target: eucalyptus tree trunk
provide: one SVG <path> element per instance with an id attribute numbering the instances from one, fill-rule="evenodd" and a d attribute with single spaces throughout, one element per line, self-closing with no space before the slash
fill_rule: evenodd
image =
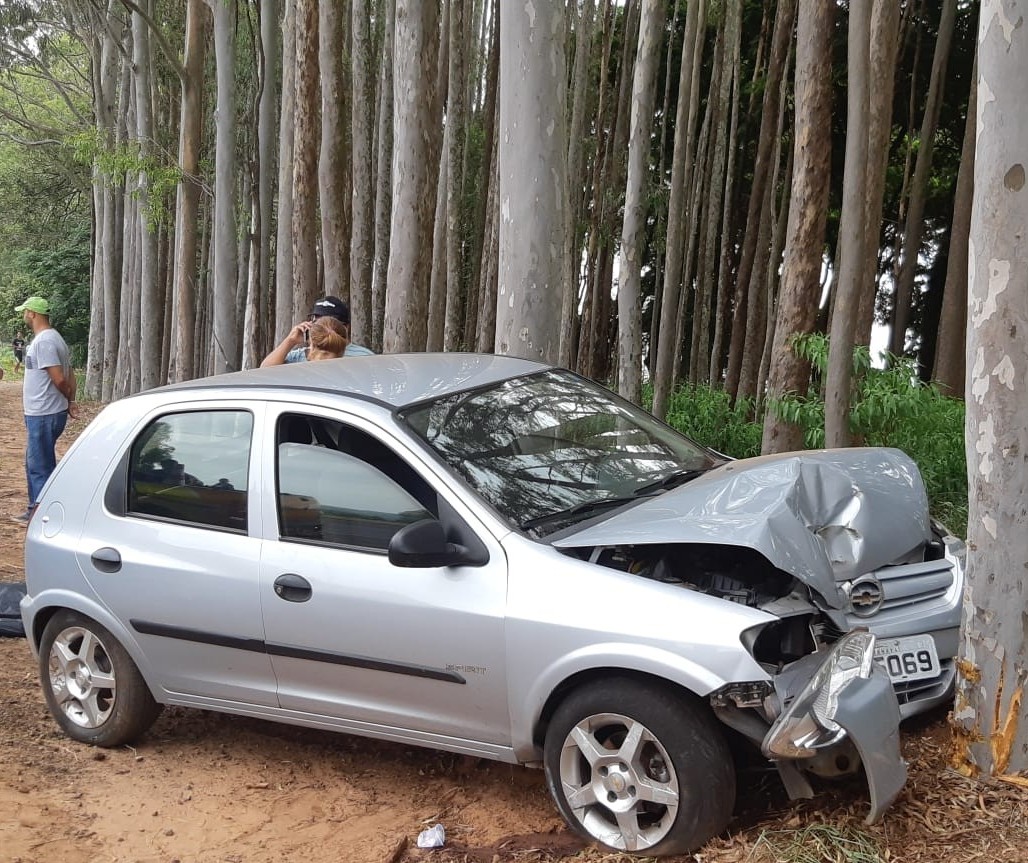
<path id="1" fill-rule="evenodd" d="M 437 76 L 425 70 L 436 70 L 439 40 L 439 8 L 436 0 L 397 0 L 395 10 L 393 149 L 392 166 L 393 192 L 389 258 L 386 288 L 383 336 L 383 350 L 387 352 L 421 350 L 425 345 L 431 256 L 426 267 L 426 247 L 430 249 L 431 221 L 435 185 L 430 174 L 439 167 L 430 156 L 430 140 L 434 134 Z"/>
<path id="2" fill-rule="evenodd" d="M 370 31 L 371 25 L 371 11 L 368 0 L 354 0 L 352 20 L 352 93 L 351 97 L 353 186 L 351 219 L 350 274 L 351 337 L 361 343 L 371 340 L 372 289 L 375 249 L 374 141 L 373 136 L 375 83 Z M 380 163 L 379 170 L 386 170 Z"/>
<path id="3" fill-rule="evenodd" d="M 488 160 L 487 203 L 485 214 L 486 235 L 483 242 L 482 263 L 479 275 L 479 307 L 476 350 L 483 352 L 492 352 L 495 341 L 498 273 L 499 213 L 498 139 L 494 136 Z M 496 114 L 500 109 L 496 105 Z"/>
<path id="4" fill-rule="evenodd" d="M 665 16 L 664 0 L 643 0 L 633 85 L 626 194 L 619 266 L 618 301 L 619 338 L 618 371 L 618 390 L 621 395 L 636 403 L 641 403 L 641 296 L 640 283 L 648 193 L 648 167 L 656 81 Z"/>
<path id="5" fill-rule="evenodd" d="M 467 0 L 455 0 L 451 3 L 449 17 L 449 62 L 446 107 L 446 124 L 444 154 L 446 169 L 445 273 L 446 279 L 443 345 L 446 351 L 458 350 L 463 342 L 462 324 L 464 320 L 463 259 L 461 243 L 464 151 L 467 77 L 465 43 L 465 21 L 467 17 Z"/>
<path id="6" fill-rule="evenodd" d="M 573 74 L 571 121 L 568 136 L 567 191 L 567 205 L 565 211 L 562 293 L 559 342 L 559 364 L 566 367 L 573 366 L 573 348 L 579 289 L 581 264 L 578 245 L 578 219 L 583 186 L 581 169 L 585 121 L 585 107 L 589 97 L 588 79 L 589 63 L 591 55 L 594 8 L 594 0 L 584 0 L 575 30 L 575 50 Z"/>
<path id="7" fill-rule="evenodd" d="M 825 240 L 830 169 L 830 137 L 823 133 L 831 121 L 832 86 L 831 81 L 831 41 L 834 6 L 819 0 L 798 0 L 795 80 L 794 163 L 782 277 L 772 349 L 773 361 L 767 386 L 771 409 L 765 413 L 762 452 L 782 452 L 803 448 L 802 430 L 778 417 L 773 408 L 773 400 L 787 393 L 806 394 L 809 382 L 809 366 L 792 348 L 793 336 L 811 331 L 816 320 L 820 290 L 820 277 Z"/>
<path id="8" fill-rule="evenodd" d="M 435 203 L 432 225 L 431 257 L 429 284 L 427 326 L 424 350 L 441 351 L 443 347 L 446 306 L 446 189 L 448 170 L 447 147 L 449 125 L 448 120 L 444 122 L 443 143 L 438 161 L 433 163 L 436 168 L 434 191 Z M 437 83 L 440 101 L 445 105 L 449 82 L 450 18 L 453 4 L 443 3 L 441 10 L 439 52 L 437 70 Z"/>
<path id="9" fill-rule="evenodd" d="M 262 347 L 258 352 L 262 357 L 270 346 L 275 333 L 273 306 L 274 289 L 271 280 L 271 266 L 274 183 L 276 162 L 275 157 L 276 113 L 276 86 L 279 52 L 279 0 L 260 0 L 260 44 L 261 48 L 259 70 L 261 88 L 258 110 L 257 191 L 259 220 L 257 234 L 258 260 L 256 289 L 259 293 L 259 323 L 257 331 Z"/>
<path id="10" fill-rule="evenodd" d="M 745 326 L 747 302 L 757 249 L 761 213 L 773 148 L 773 130 L 777 124 L 780 83 L 786 68 L 796 11 L 796 0 L 781 0 L 777 8 L 767 77 L 765 84 L 753 177 L 747 211 L 746 226 L 737 274 L 728 367 L 725 388 L 734 400 L 738 391 L 746 332 Z"/>
<path id="11" fill-rule="evenodd" d="M 186 12 L 184 63 L 182 73 L 179 146 L 179 167 L 181 175 L 177 190 L 174 281 L 175 330 L 169 376 L 174 381 L 190 380 L 195 376 L 195 348 L 194 333 L 196 313 L 197 257 L 201 186 L 199 172 L 203 119 L 202 107 L 203 75 L 206 47 L 203 0 L 188 0 Z"/>
<path id="12" fill-rule="evenodd" d="M 484 281 L 483 272 L 484 250 L 490 236 L 492 213 L 487 207 L 495 197 L 496 176 L 494 160 L 497 113 L 497 89 L 500 45 L 499 41 L 498 0 L 492 0 L 490 16 L 491 37 L 484 86 L 484 103 L 482 111 L 482 122 L 484 126 L 484 136 L 481 172 L 478 179 L 478 193 L 475 197 L 475 206 L 470 237 L 471 261 L 469 268 L 469 286 L 464 329 L 469 345 L 481 342 L 483 334 L 480 328 Z M 493 336 L 491 332 L 485 343 L 491 349 L 493 342 Z M 491 318 L 495 323 L 495 299 L 493 297 Z"/>
<path id="13" fill-rule="evenodd" d="M 118 268 L 114 276 L 118 310 L 118 327 L 113 333 L 106 333 L 106 338 L 116 342 L 116 360 L 112 366 L 113 379 L 110 397 L 115 400 L 129 393 L 128 384 L 131 378 L 131 361 L 138 358 L 138 341 L 134 352 L 130 341 L 130 329 L 138 329 L 138 318 L 134 323 L 131 316 L 132 260 L 134 234 L 126 229 L 134 210 L 133 198 L 127 194 L 127 178 L 125 169 L 115 159 L 115 166 L 108 180 L 116 187 L 114 229 L 115 260 Z M 132 109 L 131 100 L 131 63 L 126 60 L 121 63 L 118 86 L 117 107 L 115 119 L 114 153 L 123 152 L 128 145 L 129 113 Z M 125 27 L 123 33 L 122 49 L 127 57 L 131 57 L 131 28 Z"/>
<path id="14" fill-rule="evenodd" d="M 500 2 L 500 23 L 504 46 L 500 59 L 500 138 L 498 162 L 500 169 L 499 279 L 497 291 L 495 353 L 554 362 L 558 359 L 563 270 L 562 265 L 567 151 L 566 122 L 565 3 L 561 0 L 540 0 L 532 6 Z"/>
<path id="15" fill-rule="evenodd" d="M 235 140 L 236 132 L 235 32 L 236 14 L 236 0 L 207 0 L 213 9 L 215 51 L 217 72 L 217 106 L 216 116 L 214 253 L 213 320 L 213 372 L 220 373 L 238 369 L 240 353 L 238 308 L 235 302 L 237 269 L 236 250 Z"/>
<path id="16" fill-rule="evenodd" d="M 293 297 L 294 266 L 292 241 L 294 201 L 293 177 L 294 159 L 294 131 L 296 115 L 296 0 L 285 0 L 283 19 L 282 77 L 278 161 L 278 207 L 277 218 L 275 306 L 275 343 L 280 342 L 294 324 Z"/>
<path id="17" fill-rule="evenodd" d="M 378 75 L 376 154 L 377 181 L 375 191 L 375 248 L 371 289 L 371 329 L 369 339 L 374 350 L 381 351 L 382 347 L 384 315 L 390 236 L 392 188 L 393 114 L 393 57 L 395 17 L 395 0 L 382 0 L 384 18 L 381 54 Z"/>
<path id="18" fill-rule="evenodd" d="M 871 16 L 869 102 L 866 195 L 864 230 L 865 234 L 863 276 L 853 334 L 854 344 L 870 344 L 873 325 L 877 284 L 878 262 L 886 174 L 888 166 L 897 57 L 900 38 L 900 5 L 892 0 L 873 0 Z"/>
<path id="19" fill-rule="evenodd" d="M 727 5 L 722 39 L 723 49 L 719 60 L 715 60 L 719 67 L 718 86 L 714 97 L 716 105 L 713 134 L 714 145 L 709 173 L 711 188 L 707 197 L 701 223 L 705 232 L 698 260 L 692 336 L 690 346 L 689 381 L 707 383 L 710 375 L 710 329 L 713 308 L 717 295 L 715 272 L 721 240 L 728 236 L 723 204 L 726 196 L 731 197 L 730 165 L 734 165 L 734 147 L 729 154 L 729 142 L 734 139 L 734 125 L 739 99 L 739 72 L 742 0 L 732 0 Z"/>
<path id="20" fill-rule="evenodd" d="M 1025 184 L 1024 140 L 1028 139 L 1028 113 L 1023 86 L 1028 77 L 1028 35 L 1023 24 L 1023 0 L 999 0 L 982 6 L 978 32 L 978 92 L 974 198 L 970 234 L 966 412 L 966 452 L 969 484 L 968 567 L 963 607 L 955 705 L 951 714 L 954 733 L 954 766 L 966 775 L 1000 777 L 1022 786 L 1028 763 L 1028 708 L 1024 699 L 1028 662 L 1028 634 L 1025 623 L 1025 571 L 1028 567 L 1028 535 L 1024 505 L 1028 487 L 1028 405 L 1023 396 L 1028 364 L 1024 334 L 1028 328 L 1028 261 L 1024 248 L 1024 229 L 1028 221 L 1028 191 Z"/>
<path id="21" fill-rule="evenodd" d="M 447 293 L 446 284 L 447 251 L 446 246 L 447 181 L 449 165 L 446 152 L 450 135 L 450 130 L 448 124 L 444 130 L 443 158 L 439 159 L 432 246 L 433 252 L 430 280 L 428 322 L 425 350 L 430 352 L 443 351 Z"/>
<path id="22" fill-rule="evenodd" d="M 892 330 L 890 336 L 890 351 L 897 356 L 902 355 L 906 342 L 906 332 L 909 324 L 915 276 L 923 237 L 924 210 L 931 168 L 935 137 L 943 95 L 945 78 L 956 13 L 956 0 L 943 0 L 929 87 L 922 124 L 903 236 L 903 246 L 894 302 Z"/>
<path id="23" fill-rule="evenodd" d="M 976 59 L 967 108 L 961 157 L 956 186 L 947 268 L 938 335 L 933 379 L 944 394 L 962 398 L 965 378 L 965 350 L 967 319 L 968 264 L 969 234 L 971 224 L 976 148 L 975 136 L 977 109 L 977 63 Z"/>
<path id="24" fill-rule="evenodd" d="M 298 77 L 301 64 L 320 81 L 320 114 L 320 141 L 317 166 L 318 196 L 320 203 L 320 235 L 324 274 L 324 294 L 341 298 L 349 296 L 352 274 L 345 265 L 350 256 L 346 249 L 352 241 L 347 232 L 346 203 L 351 193 L 346 180 L 349 155 L 346 144 L 347 121 L 349 117 L 348 100 L 356 101 L 345 87 L 343 5 L 335 2 L 320 2 L 315 4 L 315 13 L 318 17 L 317 32 L 318 45 L 317 64 L 313 69 L 301 59 L 298 64 Z M 353 151 L 354 159 L 370 160 L 370 140 L 364 152 Z M 354 18 L 359 15 L 362 0 L 355 0 L 353 7 Z M 298 38 L 297 48 L 305 53 L 311 47 Z M 361 110 L 366 111 L 366 104 L 361 94 Z M 313 280 L 317 283 L 317 269 L 315 264 Z M 304 99 L 310 95 L 304 90 Z M 366 35 L 366 25 L 361 34 Z"/>
<path id="25" fill-rule="evenodd" d="M 693 134 L 698 113 L 697 45 L 702 45 L 700 23 L 705 1 L 688 3 L 679 77 L 671 181 L 668 209 L 668 223 L 664 270 L 664 283 L 660 325 L 658 330 L 656 370 L 653 383 L 653 414 L 662 420 L 666 414 L 668 399 L 674 387 L 677 362 L 680 352 L 677 336 L 678 309 L 681 303 L 684 263 L 685 231 L 689 216 L 686 205 L 694 173 L 693 155 L 695 147 Z"/>
<path id="26" fill-rule="evenodd" d="M 293 291 L 292 319 L 296 321 L 306 316 L 318 294 L 318 247 L 319 231 L 318 208 L 318 172 L 320 133 L 320 94 L 318 60 L 318 0 L 296 0 L 296 95 L 293 140 L 292 188 L 293 194 L 292 229 Z"/>
<path id="27" fill-rule="evenodd" d="M 846 447 L 852 442 L 849 420 L 851 399 L 853 341 L 860 293 L 869 280 L 864 270 L 866 260 L 865 211 L 868 164 L 868 142 L 871 0 L 850 0 L 848 26 L 847 87 L 847 127 L 843 197 L 840 224 L 839 271 L 834 302 L 825 387 L 825 442 L 827 447 Z"/>
<path id="28" fill-rule="evenodd" d="M 115 261 L 113 245 L 114 225 L 114 193 L 111 184 L 106 182 L 98 160 L 94 160 L 92 171 L 92 182 L 95 217 L 92 276 L 90 290 L 90 327 L 86 379 L 86 395 L 92 399 L 109 398 L 116 360 L 116 345 L 114 339 L 107 339 L 106 334 L 117 329 L 116 283 L 112 280 Z M 101 147 L 109 147 L 114 141 L 114 94 L 120 56 L 113 29 L 106 26 L 100 11 L 92 14 L 80 9 L 76 14 L 89 41 L 95 127 L 98 142 Z"/>
<path id="29" fill-rule="evenodd" d="M 760 363 L 764 353 L 768 327 L 768 307 L 774 300 L 768 293 L 768 272 L 779 268 L 781 248 L 775 250 L 773 240 L 775 214 L 778 208 L 778 190 L 783 170 L 781 145 L 785 123 L 785 111 L 789 87 L 788 79 L 784 75 L 780 83 L 779 110 L 771 158 L 772 174 L 765 188 L 765 200 L 760 215 L 757 248 L 747 301 L 745 333 L 738 391 L 739 397 L 756 400 L 760 394 L 758 386 Z"/>
<path id="30" fill-rule="evenodd" d="M 136 194 L 140 203 L 138 226 L 140 238 L 140 312 L 138 333 L 140 369 L 139 387 L 145 391 L 159 385 L 162 339 L 162 309 L 159 301 L 160 293 L 157 281 L 157 236 L 155 220 L 151 218 L 151 208 L 160 207 L 159 203 L 150 199 L 149 164 L 153 149 L 154 131 L 154 118 L 152 98 L 152 58 L 149 27 L 142 13 L 132 13 L 133 47 L 133 63 L 136 126 L 135 133 L 141 165 L 137 177 Z M 150 15 L 150 2 L 139 0 L 143 13 Z"/>

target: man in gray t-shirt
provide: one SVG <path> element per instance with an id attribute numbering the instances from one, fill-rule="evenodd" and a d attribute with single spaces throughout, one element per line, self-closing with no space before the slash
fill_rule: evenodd
<path id="1" fill-rule="evenodd" d="M 45 298 L 32 296 L 16 308 L 34 334 L 26 350 L 23 390 L 23 404 L 27 434 L 25 466 L 28 489 L 28 505 L 25 512 L 12 519 L 26 526 L 33 513 L 43 486 L 56 466 L 55 444 L 65 427 L 69 415 L 73 416 L 76 387 L 75 375 L 71 365 L 69 348 L 57 330 L 52 327 L 49 318 L 50 306 Z"/>

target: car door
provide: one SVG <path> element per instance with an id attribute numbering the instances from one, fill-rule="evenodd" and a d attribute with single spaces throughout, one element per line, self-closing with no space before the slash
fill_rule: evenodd
<path id="1" fill-rule="evenodd" d="M 500 545 L 476 524 L 486 562 L 479 566 L 406 568 L 390 564 L 386 551 L 391 536 L 406 523 L 439 516 L 441 506 L 452 531 L 457 518 L 461 532 L 469 530 L 471 514 L 450 495 L 441 495 L 431 474 L 410 450 L 362 419 L 294 410 L 267 419 L 265 462 L 276 467 L 265 474 L 262 496 L 266 537 L 261 560 L 261 587 L 267 641 L 278 683 L 282 708 L 334 718 L 335 723 L 371 733 L 417 740 L 433 734 L 503 746 L 509 744 L 504 642 L 506 562 Z"/>
<path id="2" fill-rule="evenodd" d="M 277 705 L 274 676 L 264 645 L 258 578 L 260 539 L 247 533 L 257 507 L 249 491 L 259 473 L 259 460 L 251 459 L 253 436 L 264 407 L 256 402 L 242 405 L 194 403 L 169 407 L 149 416 L 140 426 L 97 494 L 103 499 L 91 507 L 76 551 L 81 569 L 112 612 L 129 626 L 161 688 L 183 699 L 214 699 L 269 706 Z"/>

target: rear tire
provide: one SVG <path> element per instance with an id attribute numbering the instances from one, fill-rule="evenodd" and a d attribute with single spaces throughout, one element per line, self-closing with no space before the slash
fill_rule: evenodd
<path id="1" fill-rule="evenodd" d="M 715 720 L 695 698 L 673 689 L 622 677 L 589 684 L 569 694 L 557 709 L 547 729 L 544 746 L 544 760 L 548 787 L 564 819 L 579 833 L 614 850 L 651 855 L 683 854 L 695 849 L 726 828 L 735 801 L 735 773 L 731 753 Z"/>
<path id="2" fill-rule="evenodd" d="M 64 610 L 54 615 L 45 628 L 40 642 L 39 661 L 40 680 L 49 710 L 65 734 L 78 741 L 102 747 L 118 746 L 136 739 L 152 725 L 162 708 L 154 699 L 134 662 L 113 635 L 99 623 L 75 612 Z"/>

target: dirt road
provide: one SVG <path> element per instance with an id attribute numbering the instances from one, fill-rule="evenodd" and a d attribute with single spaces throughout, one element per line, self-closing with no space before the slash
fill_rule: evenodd
<path id="1" fill-rule="evenodd" d="M 621 858 L 584 846 L 565 829 L 546 793 L 542 772 L 415 748 L 204 712 L 168 709 L 138 746 L 104 751 L 77 744 L 60 734 L 46 711 L 26 641 L 0 638 L 0 863 L 171 861 L 243 863 L 407 863 L 422 859 L 492 863 L 567 859 L 611 862 Z M 881 826 L 862 827 L 866 792 L 859 780 L 831 788 L 814 802 L 788 804 L 768 776 L 744 776 L 739 812 L 728 833 L 688 859 L 710 863 L 775 859 L 785 853 L 769 839 L 795 835 L 796 828 L 820 825 L 871 841 L 884 861 L 1028 861 L 1028 793 L 1010 786 L 978 786 L 946 769 L 947 726 L 942 712 L 905 730 L 904 751 L 911 764 L 911 783 Z M 20 381 L 0 381 L 0 581 L 23 581 L 23 529 L 6 518 L 24 509 L 23 446 Z M 418 832 L 437 821 L 446 827 L 447 849 L 424 852 L 413 845 Z M 94 411 L 86 409 L 62 439 L 62 452 Z"/>

